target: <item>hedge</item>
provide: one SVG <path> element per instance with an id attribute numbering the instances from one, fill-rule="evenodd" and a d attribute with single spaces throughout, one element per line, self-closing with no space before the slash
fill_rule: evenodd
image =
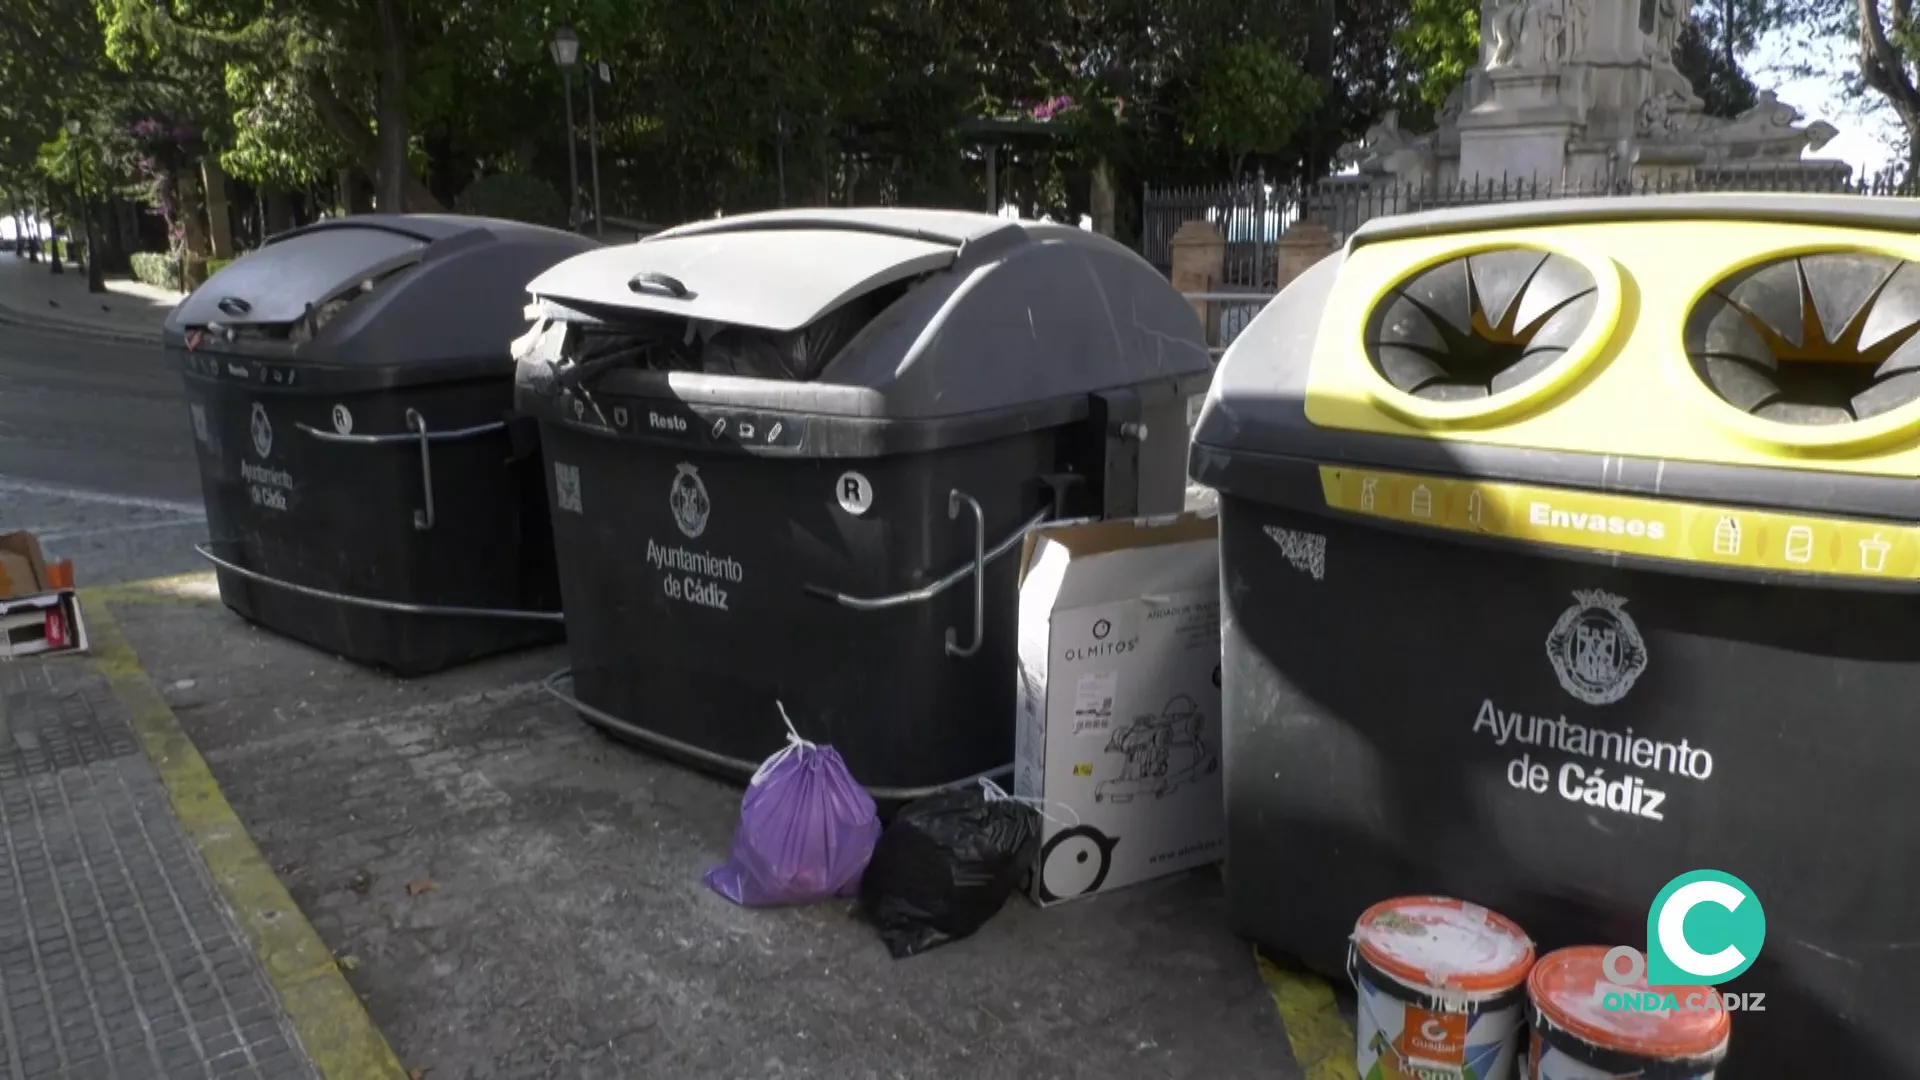
<path id="1" fill-rule="evenodd" d="M 137 252 L 130 256 L 132 274 L 136 280 L 148 285 L 173 291 L 184 291 L 181 261 L 165 253 Z"/>

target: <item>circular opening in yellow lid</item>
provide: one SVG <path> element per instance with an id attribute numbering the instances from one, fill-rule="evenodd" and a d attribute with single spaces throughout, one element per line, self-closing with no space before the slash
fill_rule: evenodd
<path id="1" fill-rule="evenodd" d="M 1706 288 L 1690 305 L 1684 329 L 1684 346 L 1693 384 L 1709 392 L 1703 398 L 1715 419 L 1741 437 L 1764 446 L 1807 453 L 1863 452 L 1920 432 L 1920 266 L 1893 255 L 1861 250 L 1829 250 L 1770 255 L 1738 267 Z"/>
<path id="2" fill-rule="evenodd" d="M 1620 302 L 1619 274 L 1609 259 L 1582 257 L 1554 246 L 1503 244 L 1447 253 L 1423 262 L 1388 286 L 1369 306 L 1361 346 L 1373 377 L 1376 404 L 1402 418 L 1425 427 L 1496 422 L 1542 402 L 1567 385 L 1595 356 L 1618 322 Z"/>

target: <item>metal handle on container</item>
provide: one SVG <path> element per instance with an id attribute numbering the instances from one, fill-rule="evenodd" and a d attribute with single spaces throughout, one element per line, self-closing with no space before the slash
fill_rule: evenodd
<path id="1" fill-rule="evenodd" d="M 676 299 L 690 299 L 694 296 L 681 281 L 667 274 L 656 272 L 643 272 L 635 275 L 628 282 L 629 290 L 633 292 L 661 292 Z"/>
<path id="2" fill-rule="evenodd" d="M 433 442 L 454 441 L 505 430 L 508 426 L 504 420 L 470 427 L 435 432 L 430 430 L 423 416 L 416 409 L 410 408 L 404 413 L 408 432 L 381 434 L 351 434 L 323 431 L 302 423 L 296 423 L 296 428 L 312 438 L 326 443 L 371 446 L 405 443 L 417 443 L 419 448 L 425 506 L 414 511 L 414 525 L 417 530 L 426 531 L 433 528 L 435 521 L 435 502 L 430 447 Z"/>
<path id="3" fill-rule="evenodd" d="M 1042 509 L 1017 529 L 990 548 L 981 551 L 984 522 L 977 502 L 957 491 L 949 497 L 950 515 L 957 517 L 960 498 L 973 507 L 976 517 L 976 549 L 974 558 L 941 578 L 917 589 L 876 597 L 859 597 L 811 584 L 804 586 L 804 592 L 819 598 L 829 600 L 849 609 L 863 612 L 883 610 L 931 600 L 947 591 L 971 575 L 979 582 L 976 600 L 976 627 L 983 622 L 979 611 L 984 601 L 984 569 L 1018 546 L 1028 533 L 1054 517 L 1053 508 Z M 953 648 L 953 636 L 949 633 L 949 650 Z M 978 648 L 979 639 L 977 634 L 974 649 Z"/>
<path id="4" fill-rule="evenodd" d="M 212 551 L 213 541 L 193 545 L 196 553 L 219 570 L 232 574 L 254 583 L 317 599 L 396 614 L 553 622 L 564 623 L 564 613 L 558 612 L 410 603 L 365 597 L 298 584 L 247 568 Z"/>
<path id="5" fill-rule="evenodd" d="M 945 649 L 948 656 L 971 657 L 980 649 L 984 632 L 984 586 L 986 559 L 984 513 L 978 502 L 958 489 L 952 489 L 949 495 L 949 519 L 957 519 L 963 504 L 972 511 L 974 526 L 974 558 L 972 567 L 974 600 L 974 626 L 971 644 L 962 649 L 957 643 L 957 630 L 951 626 L 946 629 Z"/>

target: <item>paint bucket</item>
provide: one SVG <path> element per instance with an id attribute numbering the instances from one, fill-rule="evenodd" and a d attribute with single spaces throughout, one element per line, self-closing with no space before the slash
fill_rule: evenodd
<path id="1" fill-rule="evenodd" d="M 1582 946 L 1554 951 L 1541 959 L 1528 979 L 1528 1017 L 1530 1025 L 1527 1080 L 1710 1080 L 1727 1053 L 1731 1017 L 1710 987 L 1648 987 L 1643 973 L 1630 985 L 1617 984 L 1605 977 L 1606 946 Z"/>
<path id="2" fill-rule="evenodd" d="M 1422 896 L 1387 900 L 1368 909 L 1356 924 L 1349 951 L 1349 972 L 1357 993 L 1358 1071 L 1365 1080 L 1513 1080 L 1519 1048 L 1527 976 L 1535 956 L 1533 943 L 1513 921 L 1477 905 L 1448 897 Z"/>

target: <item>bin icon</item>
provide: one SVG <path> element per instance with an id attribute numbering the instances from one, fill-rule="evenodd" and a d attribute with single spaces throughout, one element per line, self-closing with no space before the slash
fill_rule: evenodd
<path id="1" fill-rule="evenodd" d="M 164 349 L 183 372 L 210 533 L 200 553 L 215 565 L 223 603 L 255 624 L 351 660 L 414 676 L 562 636 L 537 426 L 512 412 L 512 340 L 525 328 L 525 282 L 555 263 L 598 245 L 583 236 L 511 222 L 438 215 L 358 215 L 287 232 L 215 274 L 172 312 L 163 330 Z"/>
<path id="2" fill-rule="evenodd" d="M 1011 767 L 1015 737 L 1015 552 L 1025 531 L 1047 518 L 1172 513 L 1183 508 L 1189 399 L 1203 392 L 1212 370 L 1193 308 L 1135 253 L 1082 230 L 966 213 L 861 209 L 761 213 L 689 225 L 561 263 L 528 286 L 542 312 L 521 349 L 519 407 L 540 419 L 554 490 L 553 523 L 568 621 L 572 700 L 593 724 L 719 774 L 746 778 L 785 736 L 764 720 L 782 700 L 806 737 L 830 742 L 882 801 Z"/>
<path id="3" fill-rule="evenodd" d="M 1907 893 L 1920 867 L 1920 796 L 1906 775 L 1920 755 L 1920 731 L 1896 705 L 1920 696 L 1920 587 L 1915 524 L 1920 518 L 1920 213 L 1879 199 L 1690 197 L 1550 201 L 1376 219 L 1287 288 L 1225 354 L 1194 433 L 1191 476 L 1219 492 L 1222 535 L 1224 732 L 1232 925 L 1243 935 L 1337 977 L 1354 917 L 1383 896 L 1451 893 L 1511 915 L 1548 949 L 1593 942 L 1647 949 L 1649 908 L 1668 881 L 1699 868 L 1737 875 L 1766 909 L 1767 940 L 1751 967 L 1718 990 L 1764 994 L 1767 1017 L 1734 1018 L 1732 1075 L 1920 1075 L 1910 1018 L 1920 1006 Z M 1387 492 L 1484 490 L 1504 507 L 1475 526 L 1451 511 L 1424 516 Z M 1282 537 L 1324 549 L 1324 576 L 1300 573 L 1275 544 Z"/>

